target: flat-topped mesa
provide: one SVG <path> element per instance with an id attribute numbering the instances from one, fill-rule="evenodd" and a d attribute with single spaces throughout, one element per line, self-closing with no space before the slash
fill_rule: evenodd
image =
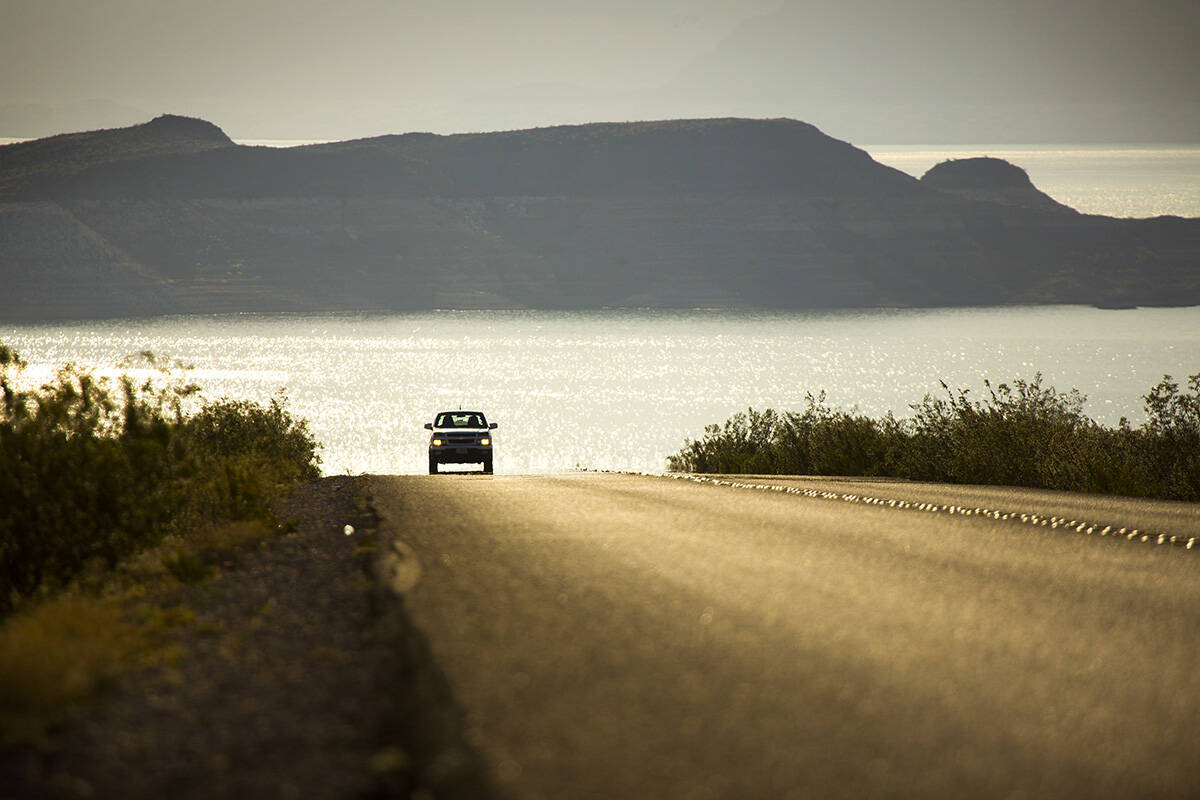
<path id="1" fill-rule="evenodd" d="M 824 196 L 869 193 L 901 193 L 919 190 L 910 178 L 880 167 L 863 151 L 827 135 L 808 123 L 787 119 L 716 118 L 571 125 L 488 133 L 447 135 L 413 134 L 314 146 L 308 152 L 322 155 L 326 165 L 353 156 L 355 165 L 372 159 L 379 165 L 343 191 L 376 192 L 389 189 L 381 182 L 402 162 L 405 170 L 400 176 L 403 186 L 443 196 L 538 196 L 712 192 L 782 192 Z"/>
<path id="2" fill-rule="evenodd" d="M 46 199 L 55 193 L 46 187 L 89 169 L 152 157 L 185 155 L 232 147 L 236 144 L 216 125 L 201 119 L 164 114 L 148 122 L 128 127 L 61 134 L 46 138 L 0 146 L 0 198 L 12 191 L 18 196 Z"/>
<path id="3" fill-rule="evenodd" d="M 1075 213 L 1073 209 L 1058 202 L 1035 187 L 1025 170 L 1005 160 L 991 157 L 944 160 L 930 169 L 920 179 L 924 185 L 959 196 L 1007 205 L 1045 210 L 1055 209 Z"/>

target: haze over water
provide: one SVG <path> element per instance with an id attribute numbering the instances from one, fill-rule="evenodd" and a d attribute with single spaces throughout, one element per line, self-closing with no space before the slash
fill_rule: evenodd
<path id="1" fill-rule="evenodd" d="M 238 315 L 35 325 L 0 325 L 0 338 L 30 362 L 29 379 L 41 382 L 67 360 L 114 374 L 124 357 L 145 350 L 195 366 L 192 376 L 212 398 L 225 396 L 265 401 L 284 388 L 296 413 L 307 418 L 324 449 L 325 473 L 401 473 L 426 471 L 426 423 L 436 411 L 460 407 L 482 410 L 498 423 L 496 471 L 512 473 L 561 471 L 576 468 L 659 471 L 688 438 L 748 407 L 802 411 L 806 393 L 826 390 L 828 404 L 876 415 L 889 411 L 906 417 L 909 403 L 941 390 L 938 380 L 982 392 L 984 377 L 996 383 L 1040 372 L 1061 391 L 1076 386 L 1089 397 L 1088 413 L 1108 425 L 1127 415 L 1135 424 L 1143 419 L 1141 397 L 1167 372 L 1179 380 L 1200 370 L 1200 308 L 1113 310 L 1055 307 L 766 313 L 729 311 L 447 312 L 383 315 Z"/>

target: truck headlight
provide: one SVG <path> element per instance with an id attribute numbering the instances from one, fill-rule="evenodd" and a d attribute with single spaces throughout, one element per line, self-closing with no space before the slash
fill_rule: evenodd
<path id="1" fill-rule="evenodd" d="M 441 446 L 443 443 L 442 439 L 438 438 L 434 438 L 430 443 L 434 446 Z"/>
<path id="2" fill-rule="evenodd" d="M 480 445 L 485 446 L 487 446 L 491 444 L 490 439 L 491 438 L 485 437 L 484 437 L 480 439 Z"/>

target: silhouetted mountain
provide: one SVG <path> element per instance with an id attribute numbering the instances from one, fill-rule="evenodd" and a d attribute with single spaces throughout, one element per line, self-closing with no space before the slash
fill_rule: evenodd
<path id="1" fill-rule="evenodd" d="M 920 181 L 873 161 L 866 153 L 794 120 L 725 119 L 569 126 L 499 133 L 446 136 L 416 133 L 288 149 L 237 147 L 209 122 L 162 117 L 136 128 L 59 137 L 0 148 L 0 313 L 7 318 L 288 309 L 415 309 L 445 307 L 761 306 L 783 308 L 1038 303 L 1187 304 L 1200 302 L 1200 219 L 1118 220 L 1077 214 L 1040 194 L 1020 168 L 992 160 L 943 164 Z"/>
<path id="2" fill-rule="evenodd" d="M 608 193 L 666 194 L 695 191 L 782 191 L 823 194 L 866 189 L 895 192 L 911 187 L 911 177 L 881 168 L 865 152 L 826 136 L 813 126 L 790 120 L 767 121 L 723 119 L 566 126 L 500 133 L 441 136 L 414 133 L 295 148 L 229 147 L 212 137 L 187 153 L 173 147 L 174 137 L 140 152 L 110 144 L 112 132 L 105 131 L 89 169 L 48 171 L 0 193 L 0 198 L 25 199 L 152 197 L 368 196 L 400 193 L 444 196 L 589 195 Z M 30 148 L 57 138 L 11 146 Z"/>
<path id="3" fill-rule="evenodd" d="M 10 190 L 39 185 L 43 182 L 55 185 L 78 173 L 107 164 L 124 162 L 156 155 L 176 155 L 234 146 L 233 142 L 215 124 L 202 120 L 172 115 L 162 115 L 149 122 L 132 127 L 65 134 L 0 147 L 0 197 L 8 195 Z M 49 189 L 43 186 L 42 191 L 49 193 Z"/>
<path id="4" fill-rule="evenodd" d="M 931 168 L 920 179 L 924 185 L 972 199 L 990 201 L 1009 205 L 1050 210 L 1074 211 L 1036 188 L 1025 170 L 1004 160 L 988 157 L 946 160 Z"/>

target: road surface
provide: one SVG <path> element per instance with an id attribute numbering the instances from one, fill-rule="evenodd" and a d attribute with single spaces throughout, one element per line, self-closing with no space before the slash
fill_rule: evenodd
<path id="1" fill-rule="evenodd" d="M 384 535 L 408 547 L 405 603 L 466 715 L 465 737 L 483 758 L 501 795 L 516 798 L 1200 797 L 1200 544 L 1189 550 L 1184 541 L 1200 534 L 1200 505 L 1085 497 L 1060 493 L 864 481 L 734 479 L 779 490 L 632 475 L 571 474 L 559 476 L 435 476 L 375 478 L 371 486 Z"/>

